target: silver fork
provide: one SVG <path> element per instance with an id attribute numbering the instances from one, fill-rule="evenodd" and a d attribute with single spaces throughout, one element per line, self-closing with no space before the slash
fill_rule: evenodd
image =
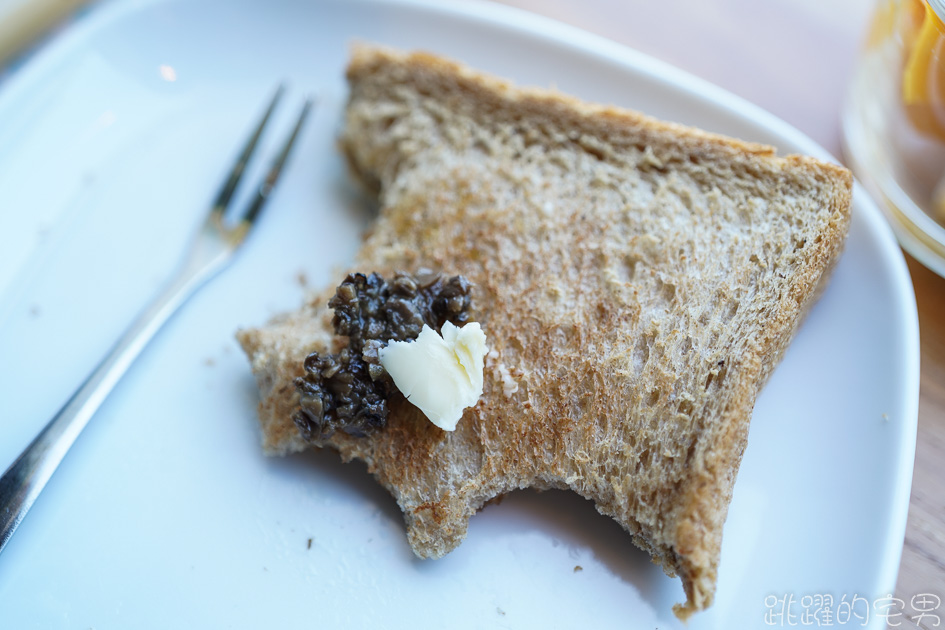
<path id="1" fill-rule="evenodd" d="M 117 383 L 152 338 L 177 309 L 202 285 L 226 266 L 251 229 L 277 181 L 312 104 L 312 98 L 306 100 L 292 130 L 245 210 L 229 226 L 225 220 L 226 210 L 267 123 L 284 91 L 283 86 L 279 86 L 261 119 L 252 132 L 215 200 L 177 276 L 136 320 L 67 402 L 0 478 L 0 553 L 6 545 L 22 520 L 83 429 Z"/>

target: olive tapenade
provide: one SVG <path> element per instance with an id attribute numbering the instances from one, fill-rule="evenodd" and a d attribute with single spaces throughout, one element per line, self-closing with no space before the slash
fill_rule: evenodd
<path id="1" fill-rule="evenodd" d="M 415 274 L 398 272 L 389 281 L 374 273 L 367 275 L 360 273 L 348 274 L 328 303 L 334 312 L 332 323 L 336 334 L 348 337 L 348 345 L 337 354 L 312 353 L 304 361 L 305 375 L 294 381 L 300 396 L 300 409 L 293 419 L 307 442 L 324 440 L 339 430 L 355 436 L 362 436 L 384 425 L 389 412 L 388 401 L 398 391 L 380 363 L 378 351 L 392 341 L 415 340 L 425 324 L 440 333 L 445 321 L 460 326 L 468 320 L 471 306 L 471 286 L 463 276 L 445 278 L 442 274 L 422 270 Z"/>

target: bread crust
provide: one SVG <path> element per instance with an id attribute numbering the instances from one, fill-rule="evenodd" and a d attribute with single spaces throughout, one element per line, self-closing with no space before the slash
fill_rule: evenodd
<path id="1" fill-rule="evenodd" d="M 406 53 L 364 45 L 354 48 L 347 73 L 351 90 L 342 145 L 356 174 L 380 190 L 381 212 L 351 270 L 385 273 L 429 267 L 465 276 L 475 285 L 473 320 L 481 322 L 489 343 L 483 396 L 451 433 L 440 431 L 406 401 L 393 401 L 387 427 L 363 439 L 337 433 L 320 444 L 362 461 L 404 510 L 410 544 L 420 557 L 440 557 L 462 542 L 470 516 L 491 499 L 518 488 L 568 488 L 593 501 L 600 512 L 616 519 L 667 573 L 680 575 L 688 600 L 674 609 L 681 619 L 712 604 L 722 532 L 755 400 L 839 258 L 849 223 L 852 178 L 846 169 L 806 157 L 777 157 L 771 147 L 736 140 L 541 89 L 520 88 L 428 53 Z M 331 334 L 328 289 L 282 320 L 237 333 L 260 387 L 263 447 L 271 455 L 307 448 L 291 421 L 299 403 L 293 384 L 309 351 L 325 351 L 345 342 Z"/>

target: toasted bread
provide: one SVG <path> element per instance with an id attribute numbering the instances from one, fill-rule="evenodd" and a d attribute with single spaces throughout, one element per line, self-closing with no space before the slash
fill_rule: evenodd
<path id="1" fill-rule="evenodd" d="M 438 558 L 456 547 L 466 535 L 468 519 L 490 499 L 519 488 L 568 488 L 593 501 L 599 512 L 615 518 L 667 573 L 680 575 L 688 601 L 675 609 L 680 618 L 708 606 L 713 599 L 724 523 L 757 394 L 776 365 L 841 252 L 850 217 L 851 175 L 843 168 L 802 156 L 777 157 L 773 149 L 657 120 L 632 111 L 589 104 L 549 90 L 519 88 L 433 55 L 361 46 L 355 49 L 347 72 L 350 88 L 342 145 L 356 174 L 379 193 L 381 211 L 351 269 L 386 274 L 425 267 L 465 276 L 474 286 L 472 320 L 480 322 L 489 342 L 483 395 L 452 433 L 439 430 L 405 400 L 394 400 L 386 427 L 361 438 L 338 432 L 316 445 L 335 448 L 345 460 L 360 459 L 403 508 L 411 546 L 420 557 Z M 307 353 L 335 349 L 345 341 L 332 335 L 328 288 L 297 311 L 263 327 L 237 333 L 259 383 L 264 450 L 274 455 L 307 448 L 292 420 L 299 404 L 294 384 Z"/>

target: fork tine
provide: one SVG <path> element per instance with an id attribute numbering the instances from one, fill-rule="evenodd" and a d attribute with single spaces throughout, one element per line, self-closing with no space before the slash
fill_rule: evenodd
<path id="1" fill-rule="evenodd" d="M 278 179 L 303 125 L 313 105 L 313 100 L 310 96 L 305 102 L 292 131 L 274 160 L 262 183 L 258 187 L 255 195 L 242 216 L 241 222 L 248 227 L 256 220 Z"/>
<path id="2" fill-rule="evenodd" d="M 248 139 L 230 172 L 226 181 L 220 190 L 212 206 L 212 213 L 221 219 L 244 173 L 245 169 L 274 110 L 285 90 L 284 84 L 280 84 L 276 90 L 264 114 Z"/>

